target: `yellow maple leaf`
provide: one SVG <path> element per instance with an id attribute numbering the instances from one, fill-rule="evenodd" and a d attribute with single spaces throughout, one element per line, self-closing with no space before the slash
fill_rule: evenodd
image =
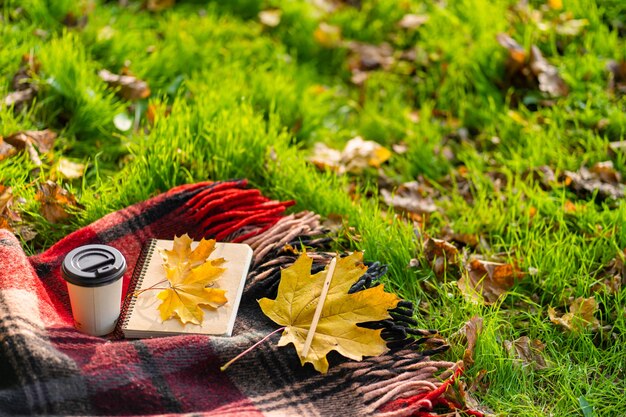
<path id="1" fill-rule="evenodd" d="M 318 324 L 309 350 L 306 357 L 302 357 L 302 352 L 327 273 L 327 269 L 311 275 L 312 258 L 303 253 L 292 266 L 281 271 L 281 278 L 276 299 L 263 298 L 259 301 L 262 311 L 276 323 L 285 327 L 278 345 L 283 346 L 293 343 L 303 365 L 307 362 L 312 363 L 316 370 L 325 374 L 329 367 L 326 355 L 333 350 L 353 360 L 360 360 L 365 356 L 376 356 L 388 351 L 385 342 L 380 335 L 382 329 L 375 330 L 358 327 L 357 323 L 383 320 L 390 318 L 388 310 L 395 308 L 400 300 L 396 295 L 384 292 L 384 285 L 380 285 L 351 294 L 347 291 L 368 269 L 362 262 L 362 253 L 356 252 L 349 256 L 338 259 Z"/>
<path id="2" fill-rule="evenodd" d="M 183 324 L 188 323 L 201 324 L 204 313 L 200 306 L 205 306 L 215 310 L 228 301 L 225 295 L 225 290 L 217 288 L 208 287 L 220 276 L 225 269 L 219 266 L 224 262 L 223 258 L 207 260 L 215 248 L 215 240 L 201 240 L 193 251 L 191 247 L 192 239 L 187 234 L 174 238 L 172 250 L 158 248 L 162 257 L 167 279 L 170 283 L 170 287 L 158 293 L 157 297 L 163 301 L 159 306 L 160 316 L 163 321 L 177 316 Z"/>

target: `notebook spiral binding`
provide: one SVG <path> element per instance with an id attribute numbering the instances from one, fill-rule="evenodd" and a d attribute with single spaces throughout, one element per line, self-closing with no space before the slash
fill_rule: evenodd
<path id="1" fill-rule="evenodd" d="M 140 286 L 146 272 L 146 261 L 150 259 L 156 247 L 157 239 L 151 239 L 144 247 L 137 261 L 129 283 L 128 289 L 120 315 L 121 318 L 118 324 L 118 329 L 123 331 L 127 325 L 130 317 L 130 313 L 134 307 L 137 297 L 127 296 Z"/>

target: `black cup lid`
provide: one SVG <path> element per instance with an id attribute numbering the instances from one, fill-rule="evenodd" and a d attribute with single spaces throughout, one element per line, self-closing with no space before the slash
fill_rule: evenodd
<path id="1" fill-rule="evenodd" d="M 64 259 L 61 269 L 65 280 L 73 284 L 85 287 L 96 287 L 106 285 L 115 281 L 122 277 L 126 270 L 126 261 L 122 254 L 116 249 L 110 246 L 104 245 L 94 244 L 81 246 L 69 252 Z"/>

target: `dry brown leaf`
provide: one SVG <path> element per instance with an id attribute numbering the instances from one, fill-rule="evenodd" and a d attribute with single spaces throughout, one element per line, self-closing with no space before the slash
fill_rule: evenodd
<path id="1" fill-rule="evenodd" d="M 145 4 L 145 8 L 150 11 L 156 12 L 164 10 L 170 8 L 174 6 L 176 2 L 176 0 L 146 0 Z"/>
<path id="2" fill-rule="evenodd" d="M 366 141 L 359 136 L 349 140 L 342 152 L 341 160 L 348 172 L 353 172 L 358 173 L 369 166 L 378 168 L 391 157 L 392 153 L 386 148 L 374 141 Z"/>
<path id="3" fill-rule="evenodd" d="M 468 388 L 466 383 L 463 379 L 459 378 L 455 380 L 453 385 L 449 386 L 444 393 L 443 397 L 451 404 L 453 405 L 455 409 L 453 413 L 447 413 L 442 415 L 458 417 L 468 415 L 479 415 L 485 417 L 495 417 L 495 414 L 489 409 L 479 403 L 472 395 L 472 390 Z M 467 411 L 472 410 L 471 414 L 469 413 L 463 412 L 463 409 Z M 433 415 L 429 413 L 425 413 L 425 415 Z M 480 378 L 480 370 L 479 377 Z"/>
<path id="4" fill-rule="evenodd" d="M 352 71 L 369 71 L 379 69 L 383 69 L 388 70 L 394 62 L 393 55 L 394 51 L 390 44 L 384 43 L 377 45 L 368 44 L 352 41 L 348 42 L 347 46 L 351 53 L 348 63 L 349 67 Z"/>
<path id="5" fill-rule="evenodd" d="M 13 198 L 12 188 L 0 184 L 0 228 L 11 230 L 14 223 L 22 221 L 18 212 L 14 211 L 12 208 L 14 197 Z"/>
<path id="6" fill-rule="evenodd" d="M 505 263 L 486 261 L 474 258 L 469 263 L 465 265 L 465 270 L 462 276 L 457 283 L 460 290 L 467 299 L 474 301 L 482 302 L 486 304 L 491 304 L 497 301 L 499 297 L 508 291 L 524 274 L 511 264 Z"/>
<path id="7" fill-rule="evenodd" d="M 16 154 L 17 153 L 17 149 L 11 145 L 5 142 L 4 141 L 2 137 L 0 137 L 0 161 L 4 159 L 8 158 Z"/>
<path id="8" fill-rule="evenodd" d="M 98 74 L 103 81 L 104 81 L 112 88 L 118 89 L 118 95 L 127 100 L 133 101 L 148 98 L 151 93 L 149 86 L 146 82 L 131 75 L 120 75 L 112 73 L 105 69 L 101 69 Z"/>
<path id="9" fill-rule="evenodd" d="M 57 137 L 56 133 L 48 129 L 38 131 L 24 131 L 15 133 L 3 139 L 8 143 L 20 150 L 24 149 L 27 143 L 31 143 L 36 146 L 37 150 L 42 153 L 49 152 L 52 148 Z"/>
<path id="10" fill-rule="evenodd" d="M 352 173 L 360 173 L 365 169 L 369 167 L 379 168 L 381 164 L 388 160 L 392 155 L 390 151 L 376 142 L 363 140 L 360 135 L 348 141 L 342 152 L 331 148 L 322 143 L 315 143 L 310 161 L 320 169 L 330 169 L 342 174 L 347 172 Z"/>
<path id="11" fill-rule="evenodd" d="M 29 102 L 36 96 L 37 92 L 34 88 L 27 89 L 10 93 L 5 96 L 3 102 L 6 107 L 14 106 L 14 108 L 18 109 L 25 104 Z"/>
<path id="12" fill-rule="evenodd" d="M 34 88 L 31 78 L 39 72 L 41 65 L 34 55 L 26 54 L 22 56 L 21 66 L 13 77 L 11 84 L 14 91 L 22 91 Z"/>
<path id="13" fill-rule="evenodd" d="M 11 187 L 7 187 L 0 184 L 0 229 L 7 229 L 20 236 L 22 240 L 27 241 L 31 240 L 38 234 L 29 226 L 22 223 L 22 219 L 19 212 L 14 209 L 13 206 L 16 201 L 12 191 Z"/>
<path id="14" fill-rule="evenodd" d="M 579 333 L 588 329 L 591 330 L 597 330 L 600 326 L 599 320 L 593 316 L 598 309 L 598 307 L 594 297 L 587 298 L 579 297 L 578 296 L 570 306 L 568 312 L 559 317 L 555 309 L 549 306 L 548 313 L 551 322 L 564 328 L 574 333 Z"/>
<path id="15" fill-rule="evenodd" d="M 12 79 L 11 85 L 14 91 L 5 96 L 2 101 L 2 104 L 7 107 L 15 106 L 14 108 L 19 111 L 22 107 L 33 99 L 37 93 L 37 86 L 32 81 L 33 76 L 37 74 L 40 68 L 40 63 L 33 55 L 25 54 L 22 58 L 22 62 L 20 67 Z"/>
<path id="16" fill-rule="evenodd" d="M 444 240 L 428 237 L 424 242 L 423 247 L 424 255 L 430 264 L 437 277 L 442 277 L 447 273 L 451 273 L 453 276 L 458 274 L 460 266 L 460 255 L 458 250 L 455 246 Z"/>
<path id="17" fill-rule="evenodd" d="M 459 233 L 455 232 L 452 228 L 448 226 L 443 226 L 441 238 L 457 247 L 467 247 L 474 248 L 480 245 L 484 246 L 488 246 L 482 237 L 476 234 L 468 233 Z"/>
<path id="18" fill-rule="evenodd" d="M 529 367 L 536 370 L 548 368 L 543 352 L 546 345 L 537 339 L 531 339 L 525 335 L 513 341 L 505 340 L 504 342 L 504 346 L 510 357 L 514 360 L 514 364 L 519 365 L 523 368 Z"/>
<path id="19" fill-rule="evenodd" d="M 620 173 L 614 169 L 612 161 L 605 161 L 603 162 L 599 162 L 593 165 L 590 171 L 598 176 L 600 180 L 609 183 L 618 183 L 622 181 L 622 178 Z"/>
<path id="20" fill-rule="evenodd" d="M 575 36 L 579 36 L 586 26 L 587 27 L 589 25 L 589 21 L 586 19 L 571 19 L 565 18 L 557 23 L 555 27 L 556 33 L 560 35 L 573 37 Z"/>
<path id="21" fill-rule="evenodd" d="M 606 65 L 606 67 L 609 72 L 609 90 L 613 92 L 626 93 L 626 61 L 619 61 L 610 60 Z"/>
<path id="22" fill-rule="evenodd" d="M 412 213 L 423 214 L 432 213 L 439 210 L 433 199 L 434 190 L 422 182 L 412 181 L 401 185 L 394 193 L 386 189 L 381 189 L 380 192 L 384 202 L 389 206 Z"/>
<path id="23" fill-rule="evenodd" d="M 602 292 L 615 295 L 621 291 L 622 287 L 626 286 L 626 266 L 625 262 L 626 256 L 626 249 L 625 249 L 609 262 L 598 275 L 597 283 L 592 286 L 592 292 Z"/>
<path id="24" fill-rule="evenodd" d="M 322 222 L 322 226 L 331 233 L 337 233 L 344 228 L 347 223 L 343 215 L 338 214 L 334 213 L 329 213 L 326 217 Z"/>
<path id="25" fill-rule="evenodd" d="M 339 172 L 341 165 L 341 152 L 335 149 L 329 147 L 322 142 L 318 142 L 314 144 L 313 150 L 313 154 L 310 158 L 310 160 L 317 168 L 322 169 L 330 169 Z"/>
<path id="26" fill-rule="evenodd" d="M 527 54 L 523 47 L 507 34 L 502 33 L 497 36 L 498 42 L 508 50 L 508 56 L 505 65 L 506 71 L 505 84 L 524 89 L 538 89 L 551 97 L 560 97 L 565 96 L 569 93 L 569 89 L 555 67 L 547 62 L 539 49 L 535 45 L 531 46 L 530 52 Z"/>
<path id="27" fill-rule="evenodd" d="M 56 169 L 60 176 L 66 179 L 77 179 L 82 177 L 84 173 L 85 168 L 84 164 L 71 161 L 66 158 L 60 158 L 58 163 Z"/>
<path id="28" fill-rule="evenodd" d="M 457 340 L 456 344 L 462 345 L 466 345 L 463 357 L 463 362 L 467 368 L 474 364 L 473 355 L 478 337 L 478 335 L 482 332 L 484 319 L 482 317 L 474 316 L 463 325 L 451 338 Z"/>
<path id="29" fill-rule="evenodd" d="M 402 17 L 402 19 L 398 22 L 398 26 L 404 29 L 415 29 L 421 26 L 426 23 L 429 19 L 429 15 L 407 14 Z"/>
<path id="30" fill-rule="evenodd" d="M 72 28 L 83 29 L 87 25 L 88 21 L 88 17 L 85 13 L 85 15 L 76 16 L 73 12 L 69 11 L 65 16 L 62 22 L 66 27 Z"/>
<path id="31" fill-rule="evenodd" d="M 21 151 L 25 150 L 28 153 L 31 160 L 36 166 L 41 166 L 42 163 L 38 151 L 43 153 L 48 152 L 51 150 L 57 135 L 55 133 L 47 129 L 42 131 L 30 131 L 18 132 L 4 138 L 4 142 L 14 147 L 16 151 Z M 9 157 L 12 153 L 10 151 L 8 155 Z M 2 154 L 0 151 L 0 160 Z"/>
<path id="32" fill-rule="evenodd" d="M 41 204 L 40 211 L 43 217 L 51 223 L 57 223 L 65 221 L 73 215 L 67 210 L 74 210 L 80 208 L 74 196 L 60 186 L 56 183 L 48 180 L 44 183 L 39 185 L 39 188 L 35 197 Z"/>
<path id="33" fill-rule="evenodd" d="M 617 200 L 625 196 L 625 188 L 621 181 L 621 174 L 614 169 L 611 161 L 596 163 L 590 170 L 585 167 L 581 167 L 577 172 L 564 171 L 564 183 L 581 198 L 588 198 L 595 194 L 600 201 L 609 200 Z"/>
<path id="34" fill-rule="evenodd" d="M 552 97 L 560 97 L 565 96 L 569 93 L 569 89 L 564 80 L 560 76 L 556 68 L 547 62 L 538 47 L 534 45 L 531 48 L 529 63 L 530 68 L 538 81 L 539 89 Z"/>
<path id="35" fill-rule="evenodd" d="M 281 9 L 273 9 L 271 10 L 266 10 L 259 12 L 258 16 L 260 22 L 264 25 L 268 27 L 276 27 L 280 24 L 282 13 Z"/>

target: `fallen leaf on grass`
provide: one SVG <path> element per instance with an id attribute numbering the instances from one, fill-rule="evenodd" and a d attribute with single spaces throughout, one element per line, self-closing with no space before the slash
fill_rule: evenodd
<path id="1" fill-rule="evenodd" d="M 326 217 L 322 222 L 322 227 L 330 233 L 337 233 L 346 227 L 347 223 L 346 218 L 342 215 L 335 213 L 329 213 Z"/>
<path id="2" fill-rule="evenodd" d="M 597 330 L 600 326 L 598 319 L 594 317 L 594 315 L 598 308 L 594 297 L 587 298 L 579 297 L 578 296 L 570 306 L 568 312 L 559 317 L 555 309 L 549 306 L 548 313 L 551 322 L 564 328 L 574 333 L 578 333 L 587 329 L 592 330 Z"/>
<path id="3" fill-rule="evenodd" d="M 539 89 L 553 97 L 560 97 L 568 95 L 569 89 L 565 82 L 558 73 L 557 69 L 553 65 L 549 64 L 542 54 L 538 47 L 534 45 L 531 48 L 529 63 L 530 68 L 532 72 L 537 78 Z"/>
<path id="4" fill-rule="evenodd" d="M 150 11 L 156 12 L 164 10 L 170 8 L 174 6 L 176 2 L 176 0 L 146 0 L 145 4 L 145 8 Z"/>
<path id="5" fill-rule="evenodd" d="M 597 283 L 592 286 L 592 292 L 602 292 L 615 295 L 619 293 L 622 287 L 626 286 L 626 266 L 625 262 L 626 254 L 626 250 L 623 250 L 604 267 L 602 271 L 598 274 Z"/>
<path id="6" fill-rule="evenodd" d="M 569 19 L 565 16 L 558 21 L 555 26 L 555 32 L 560 35 L 568 36 L 572 37 L 580 35 L 584 28 L 589 25 L 589 21 L 586 19 Z"/>
<path id="7" fill-rule="evenodd" d="M 606 67 L 609 72 L 609 82 L 608 84 L 609 90 L 613 92 L 626 93 L 626 61 L 616 61 L 612 60 L 607 63 Z"/>
<path id="8" fill-rule="evenodd" d="M 595 194 L 600 201 L 609 200 L 617 200 L 625 196 L 625 188 L 621 181 L 621 175 L 614 169 L 611 161 L 596 163 L 590 170 L 585 167 L 581 167 L 577 172 L 564 171 L 564 183 L 581 198 L 588 198 Z"/>
<path id="9" fill-rule="evenodd" d="M 435 193 L 433 189 L 422 182 L 412 181 L 400 185 L 394 193 L 386 189 L 381 189 L 380 192 L 384 202 L 388 205 L 400 210 L 406 211 L 410 213 L 425 214 L 432 213 L 439 210 L 433 199 L 432 195 Z"/>
<path id="10" fill-rule="evenodd" d="M 57 134 L 48 129 L 41 131 L 28 131 L 18 132 L 4 138 L 4 142 L 14 147 L 16 151 L 26 151 L 28 154 L 32 162 L 37 166 L 41 166 L 42 162 L 38 152 L 45 153 L 51 150 L 57 137 Z M 1 160 L 3 155 L 0 151 L 0 158 Z M 9 157 L 12 153 L 8 153 Z"/>
<path id="11" fill-rule="evenodd" d="M 32 79 L 38 72 L 40 68 L 40 63 L 33 55 L 25 54 L 22 58 L 22 64 L 12 79 L 11 85 L 14 91 L 5 96 L 2 102 L 6 107 L 14 106 L 15 109 L 19 111 L 23 106 L 33 100 L 37 93 L 37 88 L 35 84 L 33 84 Z"/>
<path id="12" fill-rule="evenodd" d="M 39 72 L 41 66 L 40 62 L 36 58 L 36 57 L 30 54 L 25 54 L 22 58 L 21 65 L 17 72 L 13 76 L 11 84 L 14 91 L 22 91 L 34 88 L 32 81 L 33 76 Z"/>
<path id="13" fill-rule="evenodd" d="M 402 17 L 402 19 L 398 22 L 398 26 L 404 29 L 409 29 L 409 30 L 418 28 L 424 24 L 429 20 L 429 15 L 407 14 Z"/>
<path id="14" fill-rule="evenodd" d="M 482 317 L 474 316 L 463 325 L 456 333 L 451 336 L 451 340 L 456 340 L 456 344 L 459 345 L 463 344 L 466 345 L 463 357 L 463 362 L 467 368 L 474 364 L 473 355 L 478 337 L 478 335 L 482 332 L 484 319 Z"/>
<path id="15" fill-rule="evenodd" d="M 457 378 L 452 385 L 448 386 L 443 396 L 449 403 L 454 405 L 455 411 L 453 414 L 443 414 L 446 415 L 460 417 L 466 415 L 475 415 L 485 417 L 495 417 L 495 414 L 490 410 L 485 407 L 480 405 L 478 401 L 472 396 L 471 388 L 468 388 L 465 378 Z M 480 372 L 478 378 L 482 378 Z M 433 415 L 429 413 L 425 413 L 425 415 Z"/>
<path id="16" fill-rule="evenodd" d="M 380 335 L 382 329 L 374 330 L 356 326 L 360 323 L 383 320 L 390 318 L 389 310 L 395 308 L 400 300 L 396 295 L 384 292 L 384 285 L 380 285 L 350 294 L 347 293 L 352 286 L 368 269 L 362 262 L 362 253 L 356 252 L 348 256 L 338 259 L 310 350 L 306 357 L 302 357 L 302 352 L 327 272 L 327 268 L 311 276 L 312 258 L 303 252 L 293 265 L 282 270 L 276 300 L 265 298 L 258 301 L 265 315 L 278 324 L 285 327 L 278 345 L 283 346 L 293 343 L 300 358 L 301 364 L 310 363 L 321 373 L 326 373 L 329 366 L 326 356 L 332 349 L 353 360 L 362 360 L 363 356 L 377 356 L 387 351 L 386 343 Z"/>
<path id="17" fill-rule="evenodd" d="M 3 103 L 7 107 L 15 106 L 13 107 L 18 110 L 25 104 L 31 101 L 37 95 L 37 91 L 31 88 L 26 90 L 11 92 L 5 96 Z"/>
<path id="18" fill-rule="evenodd" d="M 258 13 L 259 20 L 262 24 L 268 27 L 275 27 L 279 25 L 281 20 L 282 12 L 280 9 L 275 9 L 271 10 L 265 10 Z"/>
<path id="19" fill-rule="evenodd" d="M 329 168 L 341 174 L 348 173 L 359 173 L 369 167 L 379 168 L 381 164 L 387 161 L 392 155 L 390 151 L 376 142 L 363 140 L 359 135 L 346 143 L 344 149 L 340 152 L 325 145 L 319 142 L 314 145 L 313 155 L 310 159 L 312 163 L 321 169 Z"/>
<path id="20" fill-rule="evenodd" d="M 62 22 L 66 27 L 72 28 L 83 29 L 87 25 L 88 21 L 88 17 L 85 13 L 85 15 L 76 16 L 73 12 L 69 11 L 65 16 Z"/>
<path id="21" fill-rule="evenodd" d="M 465 248 L 463 247 L 475 248 L 480 245 L 482 250 L 483 249 L 489 250 L 489 246 L 484 237 L 471 233 L 458 233 L 453 230 L 450 226 L 444 226 L 441 233 L 441 238 L 446 241 L 452 244 L 458 248 Z"/>
<path id="22" fill-rule="evenodd" d="M 543 353 L 545 346 L 539 339 L 531 339 L 525 335 L 513 341 L 505 340 L 504 342 L 504 346 L 510 357 L 514 360 L 514 364 L 519 365 L 523 368 L 529 367 L 536 370 L 540 369 L 544 369 L 548 367 Z"/>
<path id="23" fill-rule="evenodd" d="M 12 188 L 0 184 L 0 227 L 5 229 L 12 230 L 11 225 L 16 222 L 20 222 L 21 218 L 18 212 L 17 212 L 12 208 L 14 197 L 13 198 Z"/>
<path id="24" fill-rule="evenodd" d="M 23 223 L 20 213 L 12 207 L 16 200 L 12 192 L 12 188 L 4 186 L 0 184 L 0 229 L 6 229 L 20 236 L 21 239 L 25 241 L 30 241 L 38 234 L 28 225 Z M 22 201 L 17 202 L 24 203 L 23 198 Z"/>
<path id="25" fill-rule="evenodd" d="M 384 69 L 388 69 L 394 63 L 393 54 L 393 49 L 390 44 L 384 43 L 377 45 L 367 44 L 354 41 L 350 41 L 347 45 L 352 54 L 349 64 L 350 68 L 353 70 L 357 69 L 363 71 L 369 71 L 381 68 Z"/>
<path id="26" fill-rule="evenodd" d="M 71 161 L 66 158 L 61 158 L 58 163 L 56 169 L 60 176 L 66 179 L 77 179 L 82 177 L 84 173 L 85 168 L 84 164 Z"/>
<path id="27" fill-rule="evenodd" d="M 70 192 L 64 189 L 56 183 L 51 181 L 40 184 L 35 199 L 41 202 L 40 211 L 43 217 L 51 223 L 59 223 L 66 220 L 72 216 L 70 210 L 76 210 L 80 207 L 75 198 Z"/>
<path id="28" fill-rule="evenodd" d="M 369 44 L 353 41 L 346 43 L 350 53 L 348 60 L 348 66 L 352 74 L 352 82 L 357 85 L 361 85 L 367 78 L 367 72 L 379 69 L 389 70 L 394 61 L 393 55 L 394 51 L 392 47 L 386 43 L 378 45 Z"/>
<path id="29" fill-rule="evenodd" d="M 480 302 L 487 304 L 491 304 L 497 301 L 499 297 L 507 292 L 524 274 L 511 264 L 505 263 L 486 261 L 474 258 L 469 263 L 465 265 L 464 273 L 457 283 L 460 290 L 467 299 Z"/>
<path id="30" fill-rule="evenodd" d="M 430 264 L 437 277 L 442 277 L 447 273 L 454 275 L 458 274 L 460 267 L 460 255 L 458 249 L 450 243 L 444 240 L 428 237 L 424 242 L 423 247 L 424 255 Z"/>
<path id="31" fill-rule="evenodd" d="M 202 324 L 204 313 L 201 306 L 217 309 L 228 301 L 225 295 L 225 290 L 217 288 L 206 288 L 214 283 L 225 270 L 220 265 L 224 262 L 223 258 L 208 260 L 215 247 L 215 240 L 208 240 L 202 239 L 195 248 L 191 249 L 192 239 L 186 234 L 182 236 L 174 238 L 173 245 L 171 250 L 159 248 L 170 287 L 158 293 L 157 297 L 163 301 L 159 306 L 160 316 L 163 321 L 176 317 L 184 324 L 189 323 Z"/>
<path id="32" fill-rule="evenodd" d="M 0 161 L 4 159 L 8 158 L 16 154 L 18 150 L 14 147 L 5 142 L 4 141 L 2 137 L 0 137 Z"/>
<path id="33" fill-rule="evenodd" d="M 127 100 L 132 101 L 144 99 L 150 96 L 151 92 L 147 83 L 131 75 L 120 75 L 112 73 L 105 69 L 103 69 L 98 72 L 99 77 L 109 85 L 109 87 L 118 89 L 118 95 Z"/>
<path id="34" fill-rule="evenodd" d="M 391 157 L 392 153 L 386 148 L 376 142 L 363 140 L 359 135 L 349 141 L 344 148 L 341 157 L 341 161 L 345 166 L 347 171 L 352 172 L 359 172 L 369 166 L 378 168 Z"/>
<path id="35" fill-rule="evenodd" d="M 519 88 L 532 89 L 538 89 L 551 97 L 560 97 L 565 96 L 569 93 L 569 89 L 555 67 L 547 62 L 538 47 L 533 45 L 528 53 L 512 38 L 506 34 L 502 33 L 497 36 L 498 42 L 508 50 L 508 57 L 505 65 L 506 71 L 505 83 Z"/>
<path id="36" fill-rule="evenodd" d="M 35 145 L 40 152 L 45 153 L 51 150 L 57 137 L 56 133 L 48 129 L 38 131 L 24 131 L 15 133 L 5 138 L 5 141 L 19 149 L 24 149 L 27 143 L 31 143 Z"/>

